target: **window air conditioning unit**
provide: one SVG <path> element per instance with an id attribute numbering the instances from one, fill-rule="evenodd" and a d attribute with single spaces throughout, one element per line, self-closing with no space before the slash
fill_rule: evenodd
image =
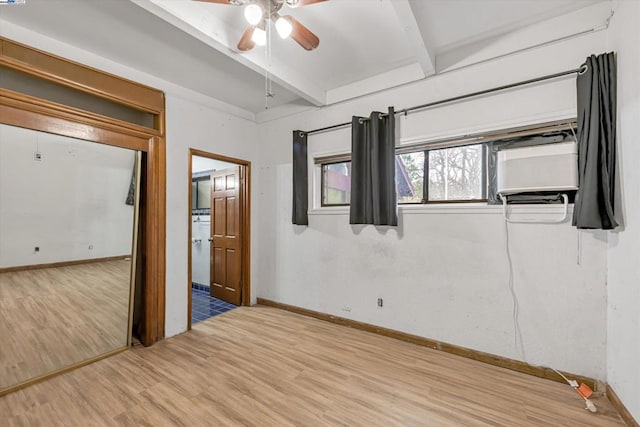
<path id="1" fill-rule="evenodd" d="M 518 193 L 535 192 L 564 192 L 578 189 L 577 160 L 577 145 L 575 141 L 557 143 L 518 148 L 505 149 L 498 152 L 497 179 L 497 193 L 504 196 Z"/>

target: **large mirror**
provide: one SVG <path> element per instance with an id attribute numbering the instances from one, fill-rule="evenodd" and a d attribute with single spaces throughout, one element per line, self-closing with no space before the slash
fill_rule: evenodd
<path id="1" fill-rule="evenodd" d="M 131 339 L 131 319 L 137 224 L 138 177 L 140 154 L 132 150 L 11 126 L 0 124 L 0 393 L 127 347 Z"/>

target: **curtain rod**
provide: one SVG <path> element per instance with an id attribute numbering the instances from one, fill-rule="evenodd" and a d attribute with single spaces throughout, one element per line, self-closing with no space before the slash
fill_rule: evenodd
<path id="1" fill-rule="evenodd" d="M 395 115 L 402 114 L 406 115 L 411 112 L 449 103 L 461 100 L 475 97 L 495 92 L 498 92 L 520 86 L 524 86 L 542 81 L 549 80 L 572 74 L 583 74 L 586 70 L 586 65 L 583 65 L 576 69 L 556 73 L 505 85 L 466 94 L 407 108 L 396 111 Z M 352 125 L 351 121 L 312 130 L 305 133 L 308 135 L 323 132 Z"/>

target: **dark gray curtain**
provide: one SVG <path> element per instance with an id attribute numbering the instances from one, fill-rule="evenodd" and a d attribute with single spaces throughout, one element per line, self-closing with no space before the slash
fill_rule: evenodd
<path id="1" fill-rule="evenodd" d="M 132 175 L 128 192 L 125 202 L 126 205 L 130 205 L 133 206 L 135 202 L 135 198 L 136 178 L 136 168 L 137 162 L 134 162 L 134 166 L 133 168 Z"/>
<path id="2" fill-rule="evenodd" d="M 381 112 L 373 112 L 369 118 L 353 117 L 352 122 L 351 184 L 350 219 L 350 224 L 368 224 L 397 226 L 397 212 L 395 180 L 395 115 L 393 107 L 389 107 L 388 114 L 383 116 Z"/>
<path id="3" fill-rule="evenodd" d="M 586 58 L 586 72 L 577 76 L 578 152 L 578 167 L 579 189 L 576 195 L 573 220 L 573 225 L 583 229 L 613 229 L 618 225 L 614 217 L 615 177 L 616 149 L 615 145 L 616 131 L 616 61 L 614 52 Z"/>
<path id="4" fill-rule="evenodd" d="M 308 225 L 308 174 L 307 151 L 307 133 L 295 129 L 293 132 L 293 200 L 292 223 L 298 225 Z"/>

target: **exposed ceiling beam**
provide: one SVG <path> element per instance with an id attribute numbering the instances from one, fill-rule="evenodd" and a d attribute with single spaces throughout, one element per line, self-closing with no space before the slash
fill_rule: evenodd
<path id="1" fill-rule="evenodd" d="M 416 58 L 422 69 L 426 77 L 435 74 L 435 54 L 434 49 L 430 48 L 428 40 L 422 34 L 409 0 L 392 0 L 391 2 L 401 25 L 407 36 L 407 41 L 415 53 Z"/>
<path id="2" fill-rule="evenodd" d="M 328 105 L 388 89 L 408 83 L 423 79 L 425 77 L 424 71 L 418 63 L 412 62 L 411 64 L 396 68 L 380 74 L 351 83 L 343 86 L 330 89 L 327 92 L 327 103 Z"/>
<path id="3" fill-rule="evenodd" d="M 187 11 L 171 10 L 150 0 L 129 0 L 132 2 L 182 30 L 215 49 L 260 74 L 264 74 L 264 55 L 259 50 L 241 54 L 230 47 L 236 42 L 227 39 L 222 35 L 211 30 L 217 28 L 224 28 L 225 22 L 209 16 L 206 21 L 200 16 L 196 16 L 188 21 L 198 23 L 194 26 L 186 23 L 187 17 L 181 15 Z M 316 106 L 322 106 L 326 104 L 326 91 L 288 68 L 287 64 L 279 63 L 274 57 L 271 64 L 270 71 L 272 81 L 306 100 Z"/>

